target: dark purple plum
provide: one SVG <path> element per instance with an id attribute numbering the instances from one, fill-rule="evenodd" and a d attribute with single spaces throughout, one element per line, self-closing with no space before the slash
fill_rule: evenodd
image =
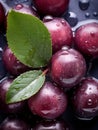
<path id="1" fill-rule="evenodd" d="M 72 107 L 75 114 L 78 118 L 85 120 L 85 119 L 88 120 L 92 119 L 93 117 L 98 116 L 98 80 L 92 77 L 88 77 L 84 79 L 83 79 L 79 85 L 73 90 L 73 94 L 71 99 L 72 103 Z"/>
<path id="2" fill-rule="evenodd" d="M 72 44 L 73 37 L 71 28 L 67 21 L 62 18 L 55 18 L 47 16 L 45 17 L 44 17 L 43 21 L 45 25 L 49 31 L 51 35 L 52 40 L 52 44 L 53 52 L 55 52 L 61 49 L 63 47 L 61 46 L 68 45 L 66 46 L 71 46 Z"/>
<path id="3" fill-rule="evenodd" d="M 71 88 L 73 87 L 80 82 L 84 75 L 85 75 L 86 71 L 86 64 L 85 60 L 81 54 L 77 51 L 74 49 L 70 49 L 66 47 L 63 47 L 63 48 L 52 56 L 51 63 L 50 73 L 52 80 L 56 83 L 61 87 L 64 87 L 66 90 Z"/>
<path id="4" fill-rule="evenodd" d="M 18 118 L 11 116 L 9 117 L 8 117 L 2 122 L 0 126 L 0 130 L 31 130 L 29 124 L 20 118 L 16 117 Z"/>
<path id="5" fill-rule="evenodd" d="M 12 9 L 17 12 L 18 12 L 31 15 L 34 16 L 39 17 L 36 10 L 34 9 L 36 8 L 33 8 L 25 4 L 21 4 L 23 3 L 14 5 Z M 6 16 L 4 24 L 5 28 L 6 30 L 7 28 L 7 16 Z M 8 11 L 8 13 L 9 13 L 9 12 Z"/>
<path id="6" fill-rule="evenodd" d="M 98 23 L 92 22 L 94 23 L 90 23 L 83 25 L 76 30 L 75 35 L 75 44 L 79 50 L 80 51 L 84 54 L 88 56 L 94 57 L 98 57 Z"/>
<path id="7" fill-rule="evenodd" d="M 63 14 L 67 9 L 69 4 L 69 0 L 31 0 L 33 1 L 35 6 L 40 14 L 45 15 L 59 16 Z"/>
<path id="8" fill-rule="evenodd" d="M 4 24 L 5 18 L 5 10 L 2 4 L 0 2 L 0 25 Z"/>
<path id="9" fill-rule="evenodd" d="M 35 130 L 70 130 L 69 126 L 66 122 L 59 120 L 61 121 L 57 120 L 46 120 L 38 122 L 34 128 L 32 129 Z"/>
<path id="10" fill-rule="evenodd" d="M 67 106 L 67 97 L 65 93 L 59 88 L 55 86 L 55 85 L 50 82 L 45 82 L 45 83 L 41 89 L 37 94 L 33 96 L 28 100 L 28 104 L 30 109 L 32 113 L 42 117 L 45 118 L 49 119 L 53 119 L 58 117 L 66 110 Z"/>
<path id="11" fill-rule="evenodd" d="M 25 101 L 17 102 L 19 103 L 7 104 L 6 101 L 6 94 L 13 80 L 14 79 L 10 78 L 5 77 L 7 78 L 2 79 L 0 83 L 0 110 L 4 112 L 5 113 L 9 114 L 10 113 L 19 113 L 23 111 L 25 107 L 26 103 Z"/>
<path id="12" fill-rule="evenodd" d="M 8 46 L 6 47 L 5 48 L 2 55 L 2 59 L 6 68 L 10 74 L 14 75 L 15 76 L 16 76 L 30 69 L 30 68 L 25 65 L 18 60 L 17 59 L 9 47 Z"/>
<path id="13" fill-rule="evenodd" d="M 33 16 L 38 16 L 37 12 L 35 11 L 37 10 L 33 10 L 35 9 L 25 4 L 18 4 L 14 6 L 13 9 L 14 11 L 26 14 L 35 15 Z"/>

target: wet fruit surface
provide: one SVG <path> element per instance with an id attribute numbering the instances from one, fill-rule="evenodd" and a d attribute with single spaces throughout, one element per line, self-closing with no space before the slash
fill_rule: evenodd
<path id="1" fill-rule="evenodd" d="M 47 129 L 54 130 L 70 130 L 69 126 L 65 123 L 67 122 L 56 120 L 49 121 L 47 120 L 48 121 L 43 120 L 43 121 L 38 122 L 34 128 L 34 130 L 49 130 Z"/>
<path id="2" fill-rule="evenodd" d="M 17 76 L 18 75 L 21 73 L 26 72 L 24 71 L 28 70 L 28 67 L 23 64 L 18 60 L 17 59 L 12 52 L 10 48 L 6 46 L 3 51 L 2 58 L 3 61 L 6 68 L 9 72 L 10 73 L 13 75 Z"/>
<path id="3" fill-rule="evenodd" d="M 65 48 L 67 47 L 63 48 L 59 51 L 53 55 L 51 62 L 51 66 L 50 70 L 51 76 L 54 82 L 58 84 L 60 87 L 64 87 L 66 89 L 72 88 L 74 86 L 80 82 L 80 81 L 86 73 L 86 64 L 85 60 L 79 52 L 74 49 L 67 49 Z"/>
<path id="4" fill-rule="evenodd" d="M 48 14 L 49 15 L 58 16 L 62 15 L 65 11 L 65 9 L 66 11 L 69 3 L 69 0 L 46 0 L 48 1 L 44 0 L 34 0 L 34 3 L 37 9 L 40 14 L 47 15 Z"/>
<path id="5" fill-rule="evenodd" d="M 72 44 L 73 37 L 71 27 L 70 26 L 65 19 L 61 18 L 53 18 L 51 17 L 49 21 L 49 17 L 47 21 L 47 16 L 46 16 L 43 21 L 44 21 L 45 26 L 46 26 L 50 33 L 52 38 L 52 43 L 53 53 L 56 52 L 61 49 L 64 45 L 71 46 Z"/>
<path id="6" fill-rule="evenodd" d="M 88 77 L 89 78 L 85 78 L 80 84 L 80 85 L 75 88 L 77 89 L 74 89 L 72 99 L 73 108 L 76 114 L 77 117 L 78 115 L 78 118 L 85 119 L 89 118 L 88 119 L 95 117 L 97 114 L 98 116 L 98 81 L 97 79 Z"/>
<path id="7" fill-rule="evenodd" d="M 1 105 L 0 106 L 0 110 L 5 113 L 15 113 L 22 112 L 23 108 L 24 110 L 25 105 L 25 101 L 11 104 L 7 104 L 6 101 L 6 94 L 13 80 L 14 79 L 8 78 L 6 78 L 2 80 L 0 84 L 0 99 Z"/>
<path id="8" fill-rule="evenodd" d="M 90 22 L 94 21 L 98 23 L 98 2 L 97 0 L 93 1 L 87 0 L 81 0 L 75 1 L 77 0 L 71 0 L 69 4 L 69 6 L 65 13 L 64 11 L 63 18 L 65 18 L 71 26 L 73 31 L 74 31 L 80 26 L 85 24 L 86 23 L 92 23 Z M 97 130 L 98 128 L 98 117 L 96 117 L 90 121 L 84 121 L 77 119 L 75 115 L 74 116 L 72 111 L 69 106 L 67 111 L 63 113 L 62 117 L 70 123 L 72 127 L 72 130 Z M 98 96 L 95 96 L 95 98 L 87 97 L 88 96 L 87 94 L 83 103 L 82 101 L 83 106 L 85 104 L 86 111 L 84 112 L 90 111 L 88 112 L 92 115 L 89 116 L 93 116 L 93 114 L 97 113 L 97 102 L 96 97 Z M 7 10 L 14 5 L 16 5 L 22 3 L 26 3 L 27 5 L 31 5 L 31 0 L 0 0 L 1 3 L 3 1 L 9 5 L 10 6 L 5 6 L 8 7 Z M 90 71 L 89 70 L 88 75 L 98 78 L 98 61 L 96 60 L 95 59 L 92 63 Z M 0 58 L 0 79 L 8 74 L 8 73 L 5 69 L 4 65 L 2 63 L 2 58 Z M 2 53 L 2 52 L 6 42 L 7 41 L 2 39 L 2 35 L 0 35 L 0 42 L 1 40 L 0 49 L 0 57 Z M 4 116 L 1 112 L 0 120 L 2 121 Z M 78 112 L 78 116 L 81 116 L 84 113 L 80 114 L 82 113 L 79 110 Z M 40 128 L 41 127 L 46 128 L 40 124 L 38 127 Z M 86 117 L 84 118 L 88 118 L 89 117 L 87 113 L 85 115 Z M 95 87 L 91 88 L 89 91 L 94 90 L 93 88 L 97 88 Z M 89 61 L 88 59 L 87 61 L 88 67 L 89 65 L 88 61 Z M 88 106 L 90 109 L 88 111 Z M 86 87 L 85 90 L 87 90 Z M 83 97 L 85 95 L 84 93 Z M 96 91 L 91 91 L 94 92 Z M 77 99 L 76 101 L 78 102 Z M 55 124 L 54 127 L 56 126 Z M 5 37 L 4 35 L 3 37 Z M 78 99 L 80 99 L 79 97 Z M 60 128 L 58 129 L 60 130 Z M 81 97 L 82 99 L 82 96 Z"/>
<path id="9" fill-rule="evenodd" d="M 13 117 L 9 116 L 11 117 L 6 118 L 2 123 L 0 127 L 0 130 L 30 130 L 30 128 L 29 124 L 26 123 L 26 122 L 19 118 L 15 117 L 11 116 Z"/>
<path id="10" fill-rule="evenodd" d="M 78 49 L 83 53 L 88 56 L 94 57 L 98 57 L 98 23 L 93 23 L 95 22 L 87 24 L 86 24 L 77 29 L 75 35 L 75 43 Z"/>
<path id="11" fill-rule="evenodd" d="M 50 82 L 46 82 L 43 86 L 43 87 L 36 95 L 31 97 L 28 101 L 29 108 L 31 109 L 32 113 L 37 114 L 42 117 L 46 118 L 47 119 L 53 119 L 58 117 L 64 112 L 67 107 L 67 98 L 63 91 L 54 85 Z"/>

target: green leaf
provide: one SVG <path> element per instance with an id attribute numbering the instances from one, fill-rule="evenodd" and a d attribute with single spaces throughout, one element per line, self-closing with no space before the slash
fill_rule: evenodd
<path id="1" fill-rule="evenodd" d="M 35 68 L 42 67 L 46 66 L 50 59 L 52 55 L 52 46 L 50 34 L 48 30 L 43 23 L 43 22 L 36 17 L 31 15 L 21 13 L 11 10 L 8 15 L 7 24 L 7 39 L 9 47 L 10 47 L 14 54 L 17 58 L 19 60 L 26 65 Z"/>
<path id="2" fill-rule="evenodd" d="M 34 71 L 28 71 L 22 74 L 15 79 L 12 83 L 6 95 L 6 102 L 8 103 L 12 103 L 21 101 L 29 98 L 38 92 L 44 83 L 45 79 L 45 74 L 42 73 L 42 71 L 32 70 Z"/>

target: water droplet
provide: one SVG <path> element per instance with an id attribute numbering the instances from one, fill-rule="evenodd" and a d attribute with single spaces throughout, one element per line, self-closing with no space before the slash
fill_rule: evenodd
<path id="1" fill-rule="evenodd" d="M 64 19 L 62 19 L 61 21 L 61 25 L 62 23 L 65 27 L 66 25 L 66 23 Z"/>
<path id="2" fill-rule="evenodd" d="M 77 22 L 78 24 L 78 19 L 76 14 L 73 12 L 69 12 L 65 14 L 65 18 L 71 26 L 72 27 L 76 26 Z"/>
<path id="3" fill-rule="evenodd" d="M 88 99 L 88 100 L 87 104 L 90 105 L 92 105 L 92 99 Z"/>
<path id="4" fill-rule="evenodd" d="M 15 8 L 17 10 L 19 10 L 23 8 L 23 5 L 22 4 L 18 4 Z"/>
<path id="5" fill-rule="evenodd" d="M 53 18 L 53 17 L 49 15 L 48 15 L 43 18 L 43 22 L 48 22 L 54 19 Z"/>
<path id="6" fill-rule="evenodd" d="M 60 23 L 55 24 L 59 27 L 60 25 Z"/>
<path id="7" fill-rule="evenodd" d="M 86 39 L 85 44 L 88 44 L 88 41 Z"/>
<path id="8" fill-rule="evenodd" d="M 89 0 L 79 0 L 79 6 L 81 10 L 87 10 L 89 6 L 90 2 Z"/>
<path id="9" fill-rule="evenodd" d="M 90 34 L 93 38 L 95 35 L 95 33 L 94 32 L 90 32 Z"/>
<path id="10" fill-rule="evenodd" d="M 60 49 L 64 50 L 68 50 L 69 48 L 69 46 L 64 46 Z"/>
<path id="11" fill-rule="evenodd" d="M 93 12 L 93 16 L 97 17 L 98 15 L 98 13 L 97 12 Z"/>
<path id="12" fill-rule="evenodd" d="M 87 12 L 85 15 L 85 17 L 88 17 L 86 18 L 90 17 L 90 13 Z"/>

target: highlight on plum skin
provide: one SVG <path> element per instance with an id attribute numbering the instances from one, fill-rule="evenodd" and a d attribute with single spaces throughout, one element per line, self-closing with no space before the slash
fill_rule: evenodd
<path id="1" fill-rule="evenodd" d="M 81 53 L 80 53 L 76 50 L 71 48 L 63 47 L 63 48 L 52 56 L 51 61 L 50 71 L 50 75 L 53 81 L 57 84 L 58 84 L 58 86 L 62 87 L 66 90 L 70 89 L 80 82 L 83 77 L 85 76 L 86 72 L 86 62 L 84 58 Z"/>
<path id="2" fill-rule="evenodd" d="M 37 115 L 43 118 L 50 119 L 54 119 L 58 117 L 66 110 L 67 106 L 67 96 L 61 89 L 50 82 L 45 82 L 44 84 L 38 93 L 33 96 L 29 99 L 28 100 L 28 105 L 32 113 Z"/>
<path id="3" fill-rule="evenodd" d="M 73 38 L 72 30 L 69 24 L 64 18 L 59 18 L 50 16 L 46 16 L 43 18 L 43 22 L 44 24 L 47 28 L 50 33 L 52 41 L 52 47 L 53 53 L 57 52 L 59 50 L 64 46 L 66 45 L 67 46 L 72 46 Z"/>
<path id="4" fill-rule="evenodd" d="M 13 81 L 13 78 L 5 77 L 7 78 L 2 79 L 0 82 L 0 110 L 4 113 L 10 114 L 11 113 L 19 113 L 23 111 L 25 107 L 26 103 L 25 101 L 21 101 L 16 103 L 8 104 L 6 102 L 6 94 L 10 86 Z"/>
<path id="5" fill-rule="evenodd" d="M 64 13 L 67 9 L 69 5 L 69 0 L 35 0 L 33 1 L 35 6 L 38 11 L 38 12 L 40 15 L 44 15 L 45 17 L 45 15 L 60 16 L 63 14 L 64 14 Z"/>
<path id="6" fill-rule="evenodd" d="M 71 105 L 72 103 L 71 108 L 73 109 L 73 113 L 77 116 L 77 118 L 84 120 L 90 120 L 96 116 L 98 115 L 98 79 L 91 77 L 87 77 L 83 79 L 80 83 L 80 84 L 76 86 L 77 87 L 73 89 L 71 99 Z"/>
<path id="7" fill-rule="evenodd" d="M 90 23 L 80 26 L 76 31 L 75 34 L 75 45 L 80 52 L 87 56 L 94 58 L 98 57 L 98 23 L 94 22 Z"/>
<path id="8" fill-rule="evenodd" d="M 6 46 L 3 51 L 2 55 L 2 59 L 5 66 L 8 72 L 12 75 L 17 76 L 22 73 L 30 69 L 30 68 L 25 65 L 18 60 L 15 56 L 11 50 L 8 46 Z"/>

